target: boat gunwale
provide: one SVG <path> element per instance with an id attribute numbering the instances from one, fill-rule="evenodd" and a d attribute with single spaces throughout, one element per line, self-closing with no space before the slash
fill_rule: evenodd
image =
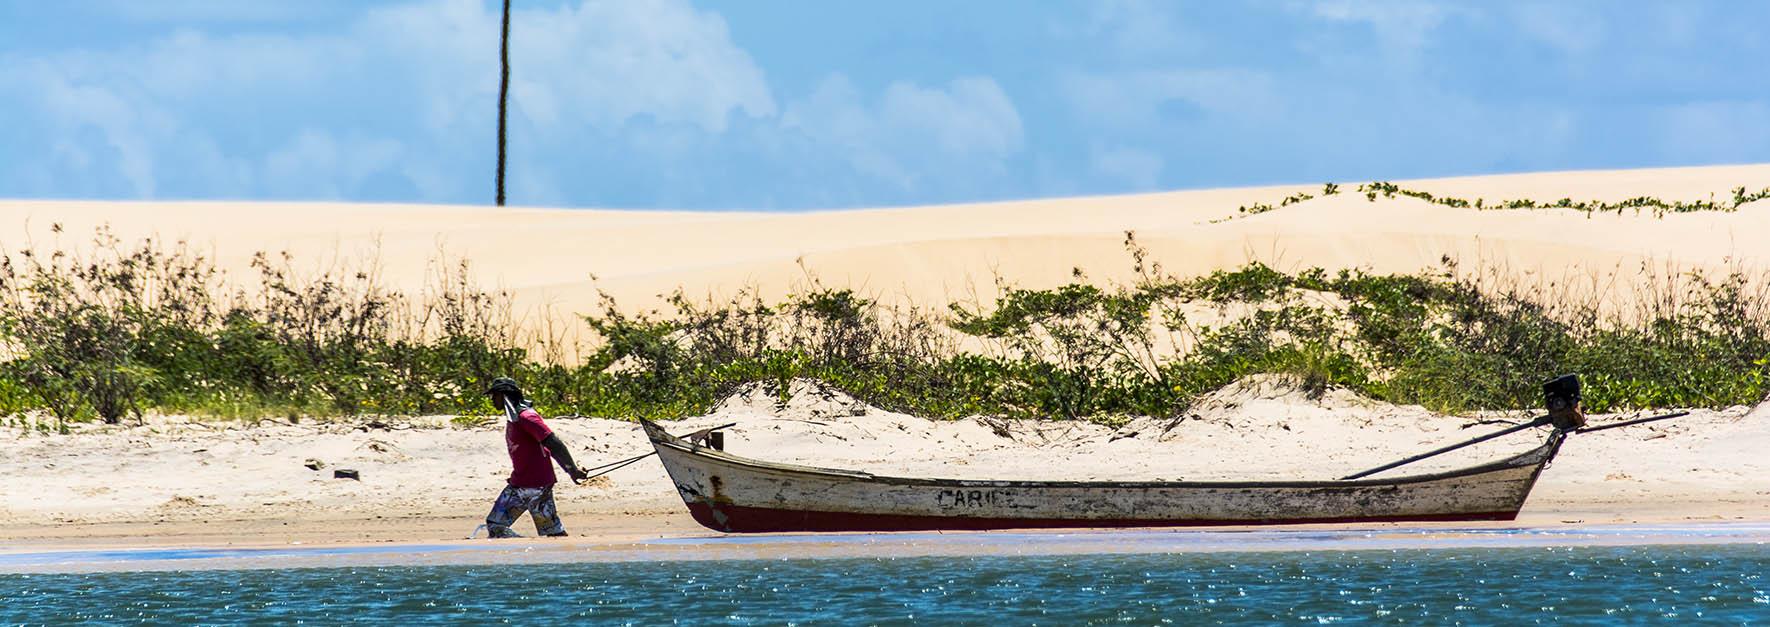
<path id="1" fill-rule="evenodd" d="M 669 433 L 652 421 L 640 420 L 655 447 L 668 447 L 693 457 L 702 457 L 712 461 L 764 471 L 902 486 L 964 488 L 1004 488 L 1027 489 L 1056 488 L 1133 489 L 1156 489 L 1167 488 L 1192 489 L 1300 488 L 1304 489 L 1377 487 L 1407 485 L 1462 478 L 1502 471 L 1535 466 L 1538 473 L 1553 460 L 1566 434 L 1559 430 L 1552 430 L 1541 445 L 1509 457 L 1459 469 L 1390 478 L 1342 480 L 1260 481 L 1152 481 L 1008 480 L 928 478 L 880 475 L 859 471 L 796 465 L 748 458 L 688 442 Z"/>

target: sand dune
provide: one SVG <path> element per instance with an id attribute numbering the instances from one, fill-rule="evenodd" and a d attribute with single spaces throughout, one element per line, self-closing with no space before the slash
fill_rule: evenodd
<path id="1" fill-rule="evenodd" d="M 0 201 L 0 244 L 10 249 L 86 242 L 95 227 L 108 224 L 124 240 L 150 236 L 191 241 L 236 276 L 248 276 L 253 252 L 289 250 L 304 264 L 379 257 L 387 284 L 411 293 L 422 289 L 439 254 L 473 261 L 477 280 L 516 291 L 524 312 L 549 304 L 554 317 L 594 309 L 598 288 L 633 308 L 657 305 L 656 296 L 680 288 L 692 295 L 725 294 L 748 284 L 776 297 L 815 274 L 825 285 L 858 287 L 886 299 L 938 305 L 973 292 L 992 294 L 996 276 L 1024 286 L 1045 287 L 1069 281 L 1075 268 L 1099 279 L 1128 279 L 1131 270 L 1123 233 L 1130 230 L 1170 272 L 1195 274 L 1257 260 L 1285 269 L 1359 267 L 1386 273 L 1435 268 L 1446 254 L 1468 264 L 1501 266 L 1520 275 L 1585 278 L 1643 267 L 1718 268 L 1731 264 L 1759 271 L 1770 266 L 1760 242 L 1770 231 L 1770 203 L 1758 202 L 1732 213 L 1592 215 L 1570 210 L 1481 210 L 1448 208 L 1401 196 L 1369 202 L 1346 181 L 1341 192 L 1256 215 L 1238 215 L 1237 207 L 1322 191 L 1318 184 L 940 206 L 799 213 L 677 212 L 304 203 Z M 1403 187 L 1470 199 L 1605 200 L 1650 196 L 1671 200 L 1728 199 L 1734 187 L 1770 187 L 1770 164 L 1667 169 L 1551 173 L 1398 181 Z"/>

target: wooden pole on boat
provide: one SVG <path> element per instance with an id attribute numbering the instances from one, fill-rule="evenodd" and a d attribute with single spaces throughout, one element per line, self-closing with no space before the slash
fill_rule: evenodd
<path id="1" fill-rule="evenodd" d="M 1447 446 L 1343 477 L 1340 480 L 1354 480 L 1469 446 L 1490 440 L 1530 428 L 1550 424 L 1551 418 L 1547 416 L 1541 416 L 1529 422 L 1513 426 L 1503 430 L 1485 435 L 1463 442 Z"/>
<path id="2" fill-rule="evenodd" d="M 1448 452 L 1483 442 L 1529 428 L 1551 424 L 1554 420 L 1549 416 L 1542 416 L 1537 419 L 1467 441 L 1420 454 L 1341 478 L 1343 480 L 1352 480 L 1361 478 Z M 1673 413 L 1596 426 L 1584 426 L 1572 429 L 1564 429 L 1564 432 L 1580 434 L 1671 419 L 1688 415 L 1688 410 Z"/>
<path id="3" fill-rule="evenodd" d="M 1597 431 L 1665 420 L 1689 415 L 1689 411 L 1680 411 L 1673 413 L 1603 425 L 1582 427 L 1574 431 L 1574 433 L 1588 433 Z"/>

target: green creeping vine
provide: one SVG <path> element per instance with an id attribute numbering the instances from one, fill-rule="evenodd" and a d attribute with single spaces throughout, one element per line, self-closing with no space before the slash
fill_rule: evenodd
<path id="1" fill-rule="evenodd" d="M 1549 203 L 1528 199 L 1516 199 L 1490 203 L 1478 198 L 1472 202 L 1463 198 L 1441 197 L 1424 191 L 1405 189 L 1389 182 L 1379 181 L 1360 185 L 1357 189 L 1373 202 L 1379 197 L 1392 198 L 1398 195 L 1420 199 L 1430 203 L 1457 208 L 1495 209 L 1570 209 L 1589 213 L 1622 213 L 1628 210 L 1640 211 L 1651 208 L 1656 218 L 1671 213 L 1684 213 L 1704 211 L 1732 212 L 1747 204 L 1770 197 L 1770 186 L 1749 194 L 1744 186 L 1734 188 L 1730 199 L 1719 203 L 1712 199 L 1693 201 L 1668 201 L 1651 197 L 1637 197 L 1617 202 L 1608 202 L 1592 200 L 1578 201 L 1566 197 Z"/>

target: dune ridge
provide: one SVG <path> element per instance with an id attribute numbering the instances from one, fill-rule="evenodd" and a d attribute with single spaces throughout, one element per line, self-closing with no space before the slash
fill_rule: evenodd
<path id="1" fill-rule="evenodd" d="M 659 306 L 659 296 L 679 289 L 690 296 L 725 295 L 749 285 L 771 300 L 814 277 L 825 285 L 858 288 L 888 301 L 941 305 L 969 294 L 993 295 L 998 279 L 1036 289 L 1069 282 L 1078 268 L 1097 281 L 1132 277 L 1123 239 L 1129 230 L 1169 272 L 1189 276 L 1257 260 L 1282 270 L 1314 267 L 1406 273 L 1437 267 L 1444 257 L 1511 269 L 1521 275 L 1605 276 L 1634 273 L 1644 266 L 1762 271 L 1770 264 L 1757 242 L 1770 230 L 1770 203 L 1759 201 L 1732 212 L 1588 214 L 1564 209 L 1485 210 L 1445 207 L 1406 197 L 1367 199 L 1343 181 L 1341 194 L 1321 197 L 1322 184 L 1273 186 L 951 205 L 794 213 L 641 211 L 322 203 L 0 200 L 1 246 L 11 249 L 85 243 L 104 224 L 125 241 L 153 236 L 207 250 L 231 276 L 249 276 L 253 253 L 288 251 L 305 264 L 377 258 L 386 285 L 412 294 L 424 288 L 438 259 L 468 259 L 480 284 L 512 290 L 527 320 L 595 310 L 600 290 L 632 310 Z M 1617 201 L 1640 196 L 1687 201 L 1730 197 L 1732 189 L 1770 187 L 1770 164 L 1634 170 L 1561 172 L 1396 181 L 1404 188 L 1460 198 Z M 1317 197 L 1252 216 L 1236 209 L 1300 193 Z"/>

